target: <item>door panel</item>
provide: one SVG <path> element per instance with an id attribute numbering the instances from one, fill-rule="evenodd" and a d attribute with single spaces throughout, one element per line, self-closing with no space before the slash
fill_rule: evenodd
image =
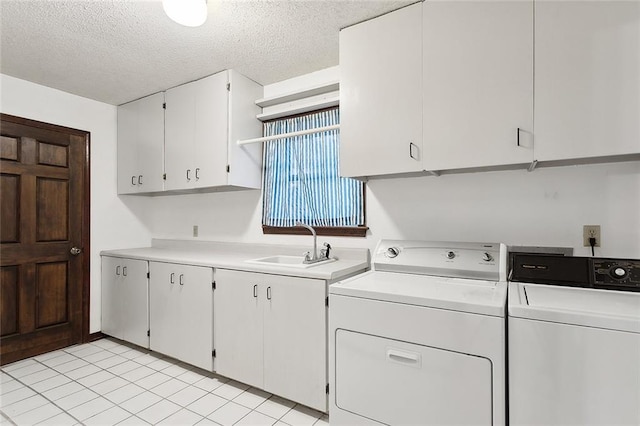
<path id="1" fill-rule="evenodd" d="M 101 319 L 101 331 L 105 334 L 121 339 L 123 339 L 121 322 L 122 318 L 121 290 L 122 282 L 122 259 L 105 256 L 102 257 L 101 284 L 101 310 L 102 314 Z"/>
<path id="2" fill-rule="evenodd" d="M 38 164 L 45 165 L 49 165 L 61 167 L 68 167 L 68 147 L 45 143 L 42 142 L 38 144 Z"/>
<path id="3" fill-rule="evenodd" d="M 67 322 L 67 293 L 68 275 L 67 262 L 57 262 L 36 265 L 36 328 L 40 328 L 62 323 Z"/>
<path id="4" fill-rule="evenodd" d="M 123 262 L 123 268 L 122 273 L 124 278 L 121 289 L 122 297 L 121 302 L 123 310 L 122 315 L 122 330 L 123 340 L 133 343 L 146 348 L 149 348 L 149 338 L 147 334 L 149 327 L 148 292 L 148 282 L 147 278 L 148 268 L 148 262 L 141 260 L 132 260 L 128 259 Z"/>
<path id="5" fill-rule="evenodd" d="M 528 163 L 533 160 L 532 132 L 533 126 L 533 1 L 470 1 L 437 1 L 423 3 L 424 21 L 423 43 L 424 100 L 423 121 L 425 161 L 425 170 L 441 170 Z"/>
<path id="6" fill-rule="evenodd" d="M 20 192 L 20 176 L 16 175 L 2 174 L 0 178 L 0 192 L 2 199 L 1 209 L 0 238 L 0 243 L 13 243 L 18 242 L 20 226 L 20 200 L 19 196 Z"/>
<path id="7" fill-rule="evenodd" d="M 69 200 L 69 184 L 68 180 L 64 180 L 43 178 L 37 178 L 36 183 L 36 241 L 40 242 L 53 241 L 63 241 L 68 240 L 68 236 L 69 214 L 68 209 L 60 206 L 68 206 Z"/>
<path id="8" fill-rule="evenodd" d="M 196 120 L 195 105 L 196 91 L 196 81 L 167 90 L 165 96 L 166 101 L 165 120 L 165 171 L 166 175 L 165 188 L 167 190 L 192 188 L 195 181 L 195 168 L 192 155 L 194 151 Z"/>
<path id="9" fill-rule="evenodd" d="M 326 409 L 326 400 L 325 387 L 327 383 L 326 367 L 327 363 L 326 354 L 326 307 L 325 303 L 326 287 L 323 280 L 271 275 L 263 274 L 263 281 L 268 291 L 268 298 L 264 298 L 264 389 L 286 398 L 293 399 L 310 407 L 321 410 Z"/>
<path id="10" fill-rule="evenodd" d="M 227 177 L 226 166 L 228 162 L 227 147 L 228 99 L 229 93 L 227 89 L 228 77 L 228 72 L 222 72 L 195 82 L 198 86 L 195 99 L 195 117 L 194 154 L 193 163 L 198 172 L 195 178 L 195 185 L 201 187 L 223 185 L 227 184 Z"/>
<path id="11" fill-rule="evenodd" d="M 216 283 L 214 314 L 215 344 L 216 349 L 215 368 L 217 373 L 260 388 L 264 388 L 263 373 L 263 305 L 266 298 L 266 288 L 263 284 L 263 274 L 218 269 L 215 273 Z"/>
<path id="12" fill-rule="evenodd" d="M 0 341 L 0 352 L 2 364 L 88 340 L 88 282 L 89 258 L 83 252 L 76 256 L 69 254 L 73 246 L 89 251 L 88 133 L 2 114 L 0 119 L 2 175 L 0 193 L 1 215 L 1 241 L 2 292 L 0 298 L 2 309 L 2 337 Z"/>
<path id="13" fill-rule="evenodd" d="M 14 137 L 9 137 L 2 135 L 4 136 L 0 136 L 0 158 L 4 160 L 10 160 L 17 161 L 19 153 L 19 139 Z"/>
<path id="14" fill-rule="evenodd" d="M 190 364 L 209 371 L 213 371 L 213 359 L 212 355 L 213 345 L 213 320 L 212 316 L 213 304 L 212 284 L 213 278 L 213 270 L 207 267 L 187 266 L 181 266 L 178 289 L 179 293 L 177 301 L 180 321 L 178 327 L 177 342 L 181 352 L 178 358 Z"/>
<path id="15" fill-rule="evenodd" d="M 0 268 L 0 290 L 2 295 L 0 298 L 0 337 L 2 337 L 16 333 L 18 329 L 18 268 L 14 266 Z"/>

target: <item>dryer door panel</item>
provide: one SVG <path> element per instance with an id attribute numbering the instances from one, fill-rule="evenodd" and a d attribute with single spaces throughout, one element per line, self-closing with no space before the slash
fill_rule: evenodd
<path id="1" fill-rule="evenodd" d="M 339 408 L 369 419 L 388 424 L 459 424 L 492 425 L 492 363 L 485 358 L 339 329 L 336 332 L 335 391 L 336 404 Z"/>

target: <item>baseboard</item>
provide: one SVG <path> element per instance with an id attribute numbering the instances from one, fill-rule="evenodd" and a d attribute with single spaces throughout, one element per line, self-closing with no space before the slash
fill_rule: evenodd
<path id="1" fill-rule="evenodd" d="M 88 342 L 91 342 L 102 339 L 103 338 L 107 336 L 102 333 L 103 332 L 97 332 L 89 334 L 88 338 Z"/>

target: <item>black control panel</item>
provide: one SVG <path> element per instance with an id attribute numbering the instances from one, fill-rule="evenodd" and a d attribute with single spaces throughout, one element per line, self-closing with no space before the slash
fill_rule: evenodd
<path id="1" fill-rule="evenodd" d="M 625 291 L 640 292 L 640 260 L 578 257 L 568 256 L 555 256 L 531 254 L 516 254 L 513 259 L 513 263 L 510 277 L 511 281 L 568 286 Z"/>
<path id="2" fill-rule="evenodd" d="M 591 263 L 592 281 L 595 288 L 600 288 L 627 289 L 631 291 L 640 291 L 640 260 L 620 260 L 614 259 L 592 258 Z"/>

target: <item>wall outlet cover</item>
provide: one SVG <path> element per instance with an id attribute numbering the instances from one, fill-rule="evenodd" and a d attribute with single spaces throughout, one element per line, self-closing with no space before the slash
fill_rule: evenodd
<path id="1" fill-rule="evenodd" d="M 601 229 L 600 225 L 583 225 L 583 247 L 590 247 L 589 238 L 595 238 L 596 242 L 595 247 L 601 247 Z"/>

